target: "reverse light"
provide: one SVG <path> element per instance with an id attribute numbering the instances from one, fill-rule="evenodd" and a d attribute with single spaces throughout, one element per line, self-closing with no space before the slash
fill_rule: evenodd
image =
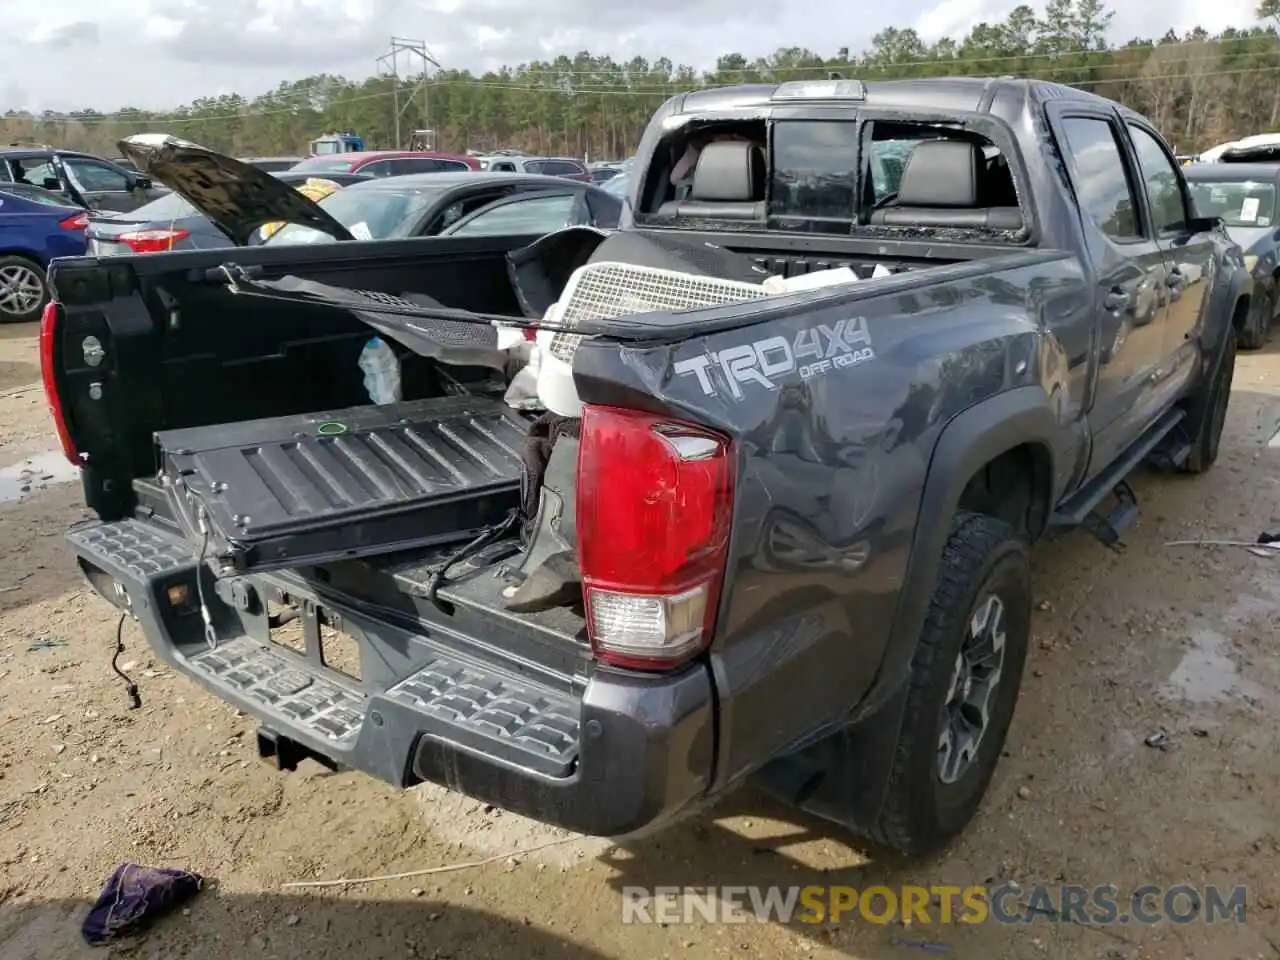
<path id="1" fill-rule="evenodd" d="M 174 244 L 188 237 L 191 233 L 184 229 L 158 229 L 128 231 L 118 235 L 113 239 L 124 244 L 137 253 L 167 252 L 173 248 Z"/>
<path id="2" fill-rule="evenodd" d="M 66 218 L 60 221 L 59 225 L 62 229 L 69 230 L 83 230 L 88 227 L 90 220 L 88 213 L 81 213 Z"/>
<path id="3" fill-rule="evenodd" d="M 651 670 L 671 669 L 702 653 L 712 636 L 728 555 L 735 472 L 734 447 L 728 439 L 702 427 L 631 410 L 589 405 L 583 409 L 577 475 L 577 532 L 589 636 L 597 659 L 617 666 Z"/>
<path id="4" fill-rule="evenodd" d="M 58 345 L 59 326 L 61 317 L 61 305 L 52 299 L 44 308 L 40 324 L 39 343 L 42 381 L 43 387 L 63 454 L 70 462 L 78 467 L 83 465 L 70 436 L 63 404 L 57 388 L 57 362 L 60 356 Z"/>

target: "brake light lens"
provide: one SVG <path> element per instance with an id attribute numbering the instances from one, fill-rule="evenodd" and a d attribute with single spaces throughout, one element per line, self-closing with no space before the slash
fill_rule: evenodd
<path id="1" fill-rule="evenodd" d="M 587 404 L 583 412 L 577 473 L 577 515 L 578 549 L 590 640 L 597 659 L 617 666 L 650 670 L 671 669 L 702 653 L 712 636 L 728 554 L 735 472 L 735 450 L 730 440 L 705 428 L 641 412 Z"/>
<path id="2" fill-rule="evenodd" d="M 176 243 L 190 236 L 190 231 L 183 229 L 143 229 L 119 234 L 115 239 L 129 247 L 133 252 L 141 253 L 165 252 L 171 250 Z"/>
<path id="3" fill-rule="evenodd" d="M 44 308 L 41 320 L 39 340 L 42 383 L 60 445 L 64 455 L 73 465 L 80 466 L 84 465 L 71 439 L 62 402 L 57 389 L 56 370 L 58 337 L 61 314 L 61 304 L 51 300 Z"/>
<path id="4" fill-rule="evenodd" d="M 60 228 L 68 230 L 82 230 L 86 229 L 90 222 L 88 213 L 82 213 L 64 219 L 59 222 Z"/>

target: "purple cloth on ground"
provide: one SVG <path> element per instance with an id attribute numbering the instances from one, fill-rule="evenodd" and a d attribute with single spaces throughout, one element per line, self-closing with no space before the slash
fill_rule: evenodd
<path id="1" fill-rule="evenodd" d="M 82 933 L 87 944 L 96 945 L 137 932 L 157 917 L 191 899 L 202 887 L 203 877 L 187 871 L 145 867 L 130 863 L 123 863 L 117 867 L 83 922 Z"/>

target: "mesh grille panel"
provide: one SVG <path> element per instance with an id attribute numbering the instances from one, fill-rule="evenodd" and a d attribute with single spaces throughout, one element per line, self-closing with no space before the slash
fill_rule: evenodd
<path id="1" fill-rule="evenodd" d="M 674 271 L 613 262 L 587 264 L 574 272 L 561 297 L 560 324 L 573 328 L 585 320 L 605 320 L 633 314 L 657 311 L 684 311 L 766 297 L 766 292 L 757 284 L 738 282 Z M 553 356 L 567 363 L 571 362 L 582 335 L 558 332 L 552 339 L 550 349 Z"/>

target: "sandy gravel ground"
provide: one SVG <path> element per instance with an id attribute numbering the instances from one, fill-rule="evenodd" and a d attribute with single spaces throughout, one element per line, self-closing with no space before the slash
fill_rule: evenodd
<path id="1" fill-rule="evenodd" d="M 1280 956 L 1280 761 L 1274 748 L 1280 705 L 1280 661 L 1276 656 L 1280 564 L 1240 549 L 1164 547 L 1166 540 L 1209 536 L 1252 540 L 1260 531 L 1280 529 L 1280 451 L 1266 448 L 1280 423 L 1280 349 L 1241 356 L 1220 464 L 1204 478 L 1137 477 L 1144 514 L 1123 555 L 1109 553 L 1081 534 L 1043 545 L 1036 555 L 1038 606 L 1033 650 L 1007 754 L 978 821 L 948 855 L 930 863 L 903 864 L 851 846 L 839 832 L 744 792 L 699 820 L 628 851 L 584 840 L 454 873 L 335 890 L 287 891 L 288 881 L 407 871 L 522 850 L 555 838 L 552 830 L 433 789 L 399 793 L 354 774 L 333 775 L 314 767 L 280 776 L 255 759 L 252 723 L 152 659 L 134 628 L 125 629 L 126 659 L 141 682 L 144 708 L 133 712 L 109 668 L 116 617 L 81 584 L 60 533 L 82 513 L 78 488 L 58 465 L 38 377 L 34 330 L 0 327 L 0 960 L 65 960 L 102 955 L 168 958 L 547 958 L 649 960 L 666 957 L 961 958 L 1271 958 Z M 1250 888 L 1247 924 L 1084 927 L 1078 925 L 880 926 L 851 922 L 821 928 L 767 924 L 622 925 L 619 890 L 628 885 L 1001 883 L 1056 884 L 1245 884 Z M 103 881 L 120 860 L 189 868 L 211 880 L 190 908 L 125 946 L 91 951 L 79 938 L 79 921 Z M 1166 750 L 1145 742 L 1163 730 Z"/>

